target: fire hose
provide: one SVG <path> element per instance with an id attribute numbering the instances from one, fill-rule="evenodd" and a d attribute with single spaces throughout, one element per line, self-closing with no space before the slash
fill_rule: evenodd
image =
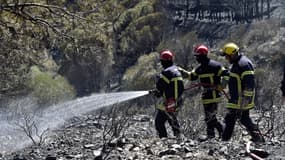
<path id="1" fill-rule="evenodd" d="M 263 159 L 269 156 L 269 153 L 263 150 L 259 149 L 250 149 L 251 143 L 253 142 L 249 141 L 248 141 L 246 145 L 246 152 L 252 159 L 257 160 L 265 160 Z"/>
<path id="2" fill-rule="evenodd" d="M 185 88 L 184 87 L 184 91 L 193 89 L 194 88 L 203 86 L 201 87 L 208 87 L 212 89 L 216 90 L 224 94 L 227 99 L 229 99 L 229 97 L 225 91 L 223 89 L 216 86 L 212 84 L 204 83 L 193 83 L 195 84 L 191 84 L 189 87 Z M 156 95 L 157 97 L 161 96 L 158 90 L 154 89 L 148 91 L 150 92 L 148 93 Z M 173 120 L 171 116 L 170 117 L 169 113 L 165 112 L 168 117 L 172 120 Z"/>
<path id="3" fill-rule="evenodd" d="M 250 146 L 252 142 L 250 141 L 248 141 L 246 145 L 246 152 L 252 159 L 257 160 L 265 160 L 262 158 L 266 158 L 269 154 L 265 151 L 264 151 L 257 149 L 254 150 L 250 149 Z M 229 98 L 228 94 L 224 91 L 225 90 L 214 85 L 206 83 L 194 83 L 196 84 L 192 84 L 183 90 L 190 90 L 197 87 L 208 87 L 216 90 L 224 94 L 227 99 L 229 99 Z M 171 116 L 167 114 L 169 113 L 166 113 L 170 118 Z"/>
<path id="4" fill-rule="evenodd" d="M 188 87 L 183 90 L 190 90 L 197 87 L 202 87 L 200 86 L 204 87 L 208 87 L 218 91 L 224 94 L 227 99 L 229 99 L 229 98 L 228 94 L 224 91 L 224 89 L 218 87 L 212 84 L 204 83 L 194 83 L 196 84 L 192 84 Z"/>
<path id="5" fill-rule="evenodd" d="M 229 98 L 228 94 L 224 91 L 224 89 L 218 87 L 212 84 L 204 83 L 196 83 L 192 84 L 189 86 L 183 89 L 186 91 L 186 90 L 190 90 L 197 87 L 202 87 L 200 86 L 204 87 L 208 87 L 218 91 L 224 94 L 227 99 L 229 99 Z M 150 95 L 151 94 L 156 94 L 154 95 L 158 94 L 158 91 L 155 89 L 151 89 L 153 90 L 149 90 Z"/>

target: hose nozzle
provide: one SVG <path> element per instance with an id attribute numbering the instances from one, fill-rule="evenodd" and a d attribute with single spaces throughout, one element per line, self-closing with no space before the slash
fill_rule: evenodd
<path id="1" fill-rule="evenodd" d="M 160 91 L 156 89 L 151 89 L 153 90 L 149 90 L 149 94 L 155 95 L 156 97 L 160 97 L 161 95 Z"/>

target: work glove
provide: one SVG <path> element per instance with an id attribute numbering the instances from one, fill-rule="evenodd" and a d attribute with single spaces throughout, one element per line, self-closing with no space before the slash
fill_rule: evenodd
<path id="1" fill-rule="evenodd" d="M 153 90 L 149 90 L 149 94 L 151 94 L 157 97 L 161 97 L 161 95 L 162 95 L 160 91 L 156 89 L 151 89 Z"/>
<path id="2" fill-rule="evenodd" d="M 224 89 L 221 85 L 217 85 L 216 87 L 215 85 L 215 89 L 219 91 L 222 91 Z"/>
<path id="3" fill-rule="evenodd" d="M 165 108 L 166 112 L 175 112 L 176 110 L 176 102 L 174 98 L 171 98 L 167 99 L 167 100 L 165 104 Z"/>
<path id="4" fill-rule="evenodd" d="M 188 78 L 190 76 L 190 72 L 189 72 L 184 69 L 180 67 L 178 67 L 178 70 L 181 74 L 183 78 Z"/>

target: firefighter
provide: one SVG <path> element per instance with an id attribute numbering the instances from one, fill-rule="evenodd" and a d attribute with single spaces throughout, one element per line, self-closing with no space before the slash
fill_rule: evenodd
<path id="1" fill-rule="evenodd" d="M 207 136 L 205 140 L 207 139 L 211 139 L 215 137 L 215 128 L 218 132 L 220 138 L 223 131 L 223 126 L 218 120 L 216 116 L 217 112 L 218 104 L 221 100 L 221 94 L 220 89 L 222 89 L 221 83 L 222 77 L 227 77 L 228 71 L 224 68 L 222 64 L 209 58 L 208 55 L 208 48 L 204 45 L 197 45 L 194 49 L 194 55 L 198 63 L 201 63 L 197 67 L 190 72 L 187 71 L 182 68 L 179 68 L 184 78 L 188 78 L 191 81 L 199 80 L 202 86 L 203 86 L 202 101 L 204 109 Z"/>
<path id="2" fill-rule="evenodd" d="M 180 128 L 177 117 L 177 112 L 182 103 L 182 99 L 181 97 L 184 90 L 183 80 L 181 74 L 178 70 L 177 66 L 175 65 L 173 61 L 174 57 L 174 53 L 169 50 L 163 50 L 160 54 L 160 62 L 163 68 L 163 70 L 160 74 L 156 84 L 155 96 L 161 96 L 163 97 L 163 103 L 157 106 L 157 111 L 155 121 L 155 126 L 157 131 L 160 138 L 167 137 L 167 131 L 165 126 L 166 120 L 169 123 L 173 131 L 174 136 L 181 138 L 181 133 Z"/>
<path id="3" fill-rule="evenodd" d="M 255 88 L 255 81 L 254 68 L 252 62 L 244 55 L 239 51 L 239 47 L 234 43 L 226 43 L 221 50 L 221 53 L 231 65 L 229 73 L 229 77 L 228 84 L 230 97 L 226 106 L 228 111 L 225 117 L 225 127 L 224 131 L 222 135 L 222 141 L 229 141 L 233 133 L 234 127 L 237 120 L 241 121 L 241 124 L 245 126 L 247 130 L 250 134 L 252 138 L 252 141 L 257 142 L 264 142 L 264 139 L 259 130 L 256 124 L 255 125 L 250 117 L 249 111 L 254 108 Z"/>

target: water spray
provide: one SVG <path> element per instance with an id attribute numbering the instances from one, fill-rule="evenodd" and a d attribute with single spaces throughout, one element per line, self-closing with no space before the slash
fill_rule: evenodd
<path id="1" fill-rule="evenodd" d="M 65 122 L 73 117 L 82 115 L 99 109 L 105 107 L 109 106 L 140 97 L 144 96 L 150 93 L 149 91 L 128 91 L 124 92 L 106 93 L 97 94 L 93 94 L 90 96 L 79 98 L 59 104 L 50 106 L 44 109 L 40 110 L 40 116 L 34 117 L 33 121 L 37 123 L 37 127 L 39 132 L 40 133 L 48 129 L 52 130 L 64 125 Z M 13 121 L 13 117 L 9 119 L 9 123 L 7 115 L 11 114 L 4 111 L 0 110 L 0 142 L 0 153 L 6 153 L 13 152 L 22 148 L 26 147 L 32 143 L 25 133 L 18 128 L 10 121 Z M 24 108 L 28 106 L 22 105 L 20 106 Z"/>

